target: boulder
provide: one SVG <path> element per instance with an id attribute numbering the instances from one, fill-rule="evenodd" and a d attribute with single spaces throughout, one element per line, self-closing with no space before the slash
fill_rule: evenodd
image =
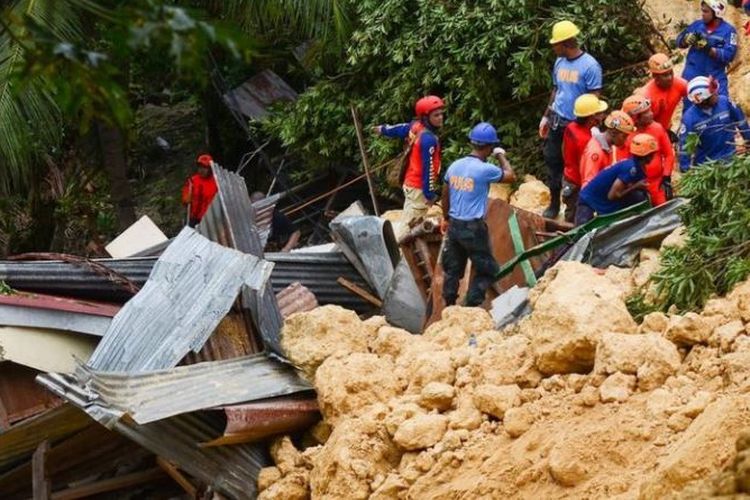
<path id="1" fill-rule="evenodd" d="M 634 334 L 604 333 L 597 347 L 595 365 L 595 372 L 608 375 L 618 372 L 626 374 L 638 375 L 638 385 L 643 390 L 651 390 L 662 384 L 666 379 L 677 371 L 681 363 L 681 357 L 675 345 L 658 334 Z"/>
<path id="2" fill-rule="evenodd" d="M 707 342 L 711 332 L 707 324 L 701 316 L 693 312 L 689 312 L 683 316 L 677 315 L 670 317 L 665 333 L 665 337 L 679 346 L 689 346 L 708 343 Z"/>
<path id="3" fill-rule="evenodd" d="M 486 384 L 476 387 L 474 393 L 474 403 L 477 409 L 498 419 L 503 419 L 507 410 L 521 405 L 521 389 L 516 385 L 507 385 L 501 386 Z"/>
<path id="4" fill-rule="evenodd" d="M 403 422 L 399 427 L 394 436 L 394 441 L 402 448 L 409 451 L 425 449 L 435 445 L 442 439 L 446 431 L 448 422 L 447 417 L 437 414 L 428 414 L 426 415 L 417 415 Z"/>
<path id="5" fill-rule="evenodd" d="M 636 377 L 632 375 L 628 375 L 618 372 L 608 377 L 599 388 L 601 401 L 605 403 L 614 402 L 625 402 L 630 396 L 635 388 L 636 382 Z"/>
<path id="6" fill-rule="evenodd" d="M 422 390 L 420 396 L 420 405 L 430 410 L 436 409 L 434 410 L 444 411 L 450 409 L 455 393 L 455 389 L 450 385 L 437 382 L 433 382 L 426 385 Z"/>

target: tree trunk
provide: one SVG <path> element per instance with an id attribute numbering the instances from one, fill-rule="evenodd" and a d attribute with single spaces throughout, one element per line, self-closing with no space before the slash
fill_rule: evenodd
<path id="1" fill-rule="evenodd" d="M 127 177 L 127 152 L 125 136 L 120 128 L 98 121 L 97 128 L 99 139 L 99 145 L 104 168 L 109 177 L 110 191 L 117 215 L 119 230 L 122 231 L 131 225 L 136 221 L 132 192 Z"/>

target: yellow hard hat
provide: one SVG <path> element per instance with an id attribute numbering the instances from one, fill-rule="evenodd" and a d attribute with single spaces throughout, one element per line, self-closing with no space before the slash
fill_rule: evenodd
<path id="1" fill-rule="evenodd" d="M 634 136 L 630 145 L 630 153 L 635 156 L 644 157 L 659 150 L 658 144 L 655 138 L 649 134 L 638 134 Z"/>
<path id="2" fill-rule="evenodd" d="M 580 33 L 579 29 L 572 21 L 560 21 L 553 26 L 552 33 L 552 37 L 549 44 L 556 44 L 575 37 Z"/>
<path id="3" fill-rule="evenodd" d="M 608 104 L 600 99 L 594 94 L 583 94 L 576 99 L 574 106 L 574 113 L 576 117 L 583 118 L 587 117 L 606 111 L 608 108 Z"/>

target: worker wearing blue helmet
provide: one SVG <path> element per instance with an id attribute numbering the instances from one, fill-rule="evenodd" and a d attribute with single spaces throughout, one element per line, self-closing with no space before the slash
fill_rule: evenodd
<path id="1" fill-rule="evenodd" d="M 458 295 L 459 282 L 465 271 L 468 258 L 472 263 L 474 272 L 465 301 L 465 306 L 479 306 L 484 302 L 487 289 L 496 281 L 499 270 L 499 266 L 492 253 L 487 225 L 485 221 L 490 184 L 495 182 L 512 183 L 516 177 L 501 147 L 496 129 L 489 123 L 483 122 L 475 126 L 468 136 L 473 150 L 469 155 L 453 162 L 447 170 L 443 179 L 449 194 L 442 197 L 443 220 L 442 229 L 447 236 L 441 257 L 444 275 L 443 297 L 447 305 L 455 305 Z M 492 155 L 499 162 L 500 167 L 486 161 Z"/>

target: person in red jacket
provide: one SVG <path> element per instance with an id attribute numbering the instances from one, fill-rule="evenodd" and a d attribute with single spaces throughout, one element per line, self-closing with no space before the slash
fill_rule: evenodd
<path id="1" fill-rule="evenodd" d="M 373 128 L 373 133 L 386 137 L 406 140 L 407 152 L 407 163 L 403 178 L 403 190 L 405 198 L 403 216 L 405 222 L 426 215 L 428 210 L 439 198 L 441 189 L 439 179 L 441 164 L 441 147 L 437 132 L 444 125 L 444 103 L 442 99 L 431 94 L 418 100 L 415 107 L 417 119 L 411 122 L 394 125 L 380 125 Z"/>
<path id="2" fill-rule="evenodd" d="M 568 124 L 564 130 L 562 146 L 564 163 L 562 200 L 565 206 L 565 220 L 570 223 L 574 222 L 576 208 L 581 185 L 580 163 L 585 148 L 592 136 L 592 128 L 601 124 L 602 115 L 608 108 L 607 103 L 601 100 L 594 94 L 583 94 L 577 98 L 574 104 L 574 112 L 576 119 Z"/>
<path id="3" fill-rule="evenodd" d="M 672 142 L 677 143 L 677 136 L 670 129 L 673 116 L 677 107 L 687 96 L 687 81 L 679 76 L 675 76 L 671 59 L 665 54 L 657 53 L 650 57 L 648 64 L 650 72 L 653 77 L 646 85 L 636 91 L 636 94 L 640 94 L 648 98 L 651 103 L 651 109 L 655 121 L 659 123 L 668 133 Z"/>
<path id="4" fill-rule="evenodd" d="M 623 103 L 622 110 L 632 117 L 637 129 L 636 133 L 629 136 L 624 149 L 629 150 L 630 144 L 636 134 L 647 134 L 655 138 L 658 144 L 659 148 L 654 157 L 646 166 L 646 176 L 648 183 L 648 189 L 653 206 L 659 206 L 673 197 L 671 182 L 671 176 L 675 162 L 675 152 L 669 136 L 663 126 L 655 121 L 651 108 L 651 103 L 648 98 L 641 95 L 635 95 L 627 98 Z"/>
<path id="5" fill-rule="evenodd" d="M 623 147 L 629 134 L 635 131 L 635 126 L 630 116 L 619 110 L 614 110 L 607 116 L 602 125 L 600 131 L 593 133 L 584 150 L 580 165 L 581 185 L 583 189 L 600 172 L 617 161 L 617 151 Z"/>
<path id="6" fill-rule="evenodd" d="M 196 159 L 197 172 L 186 180 L 182 190 L 182 203 L 188 207 L 188 225 L 193 228 L 199 223 L 205 214 L 218 190 L 217 185 L 212 172 L 213 160 L 211 156 L 207 154 L 202 154 Z"/>

